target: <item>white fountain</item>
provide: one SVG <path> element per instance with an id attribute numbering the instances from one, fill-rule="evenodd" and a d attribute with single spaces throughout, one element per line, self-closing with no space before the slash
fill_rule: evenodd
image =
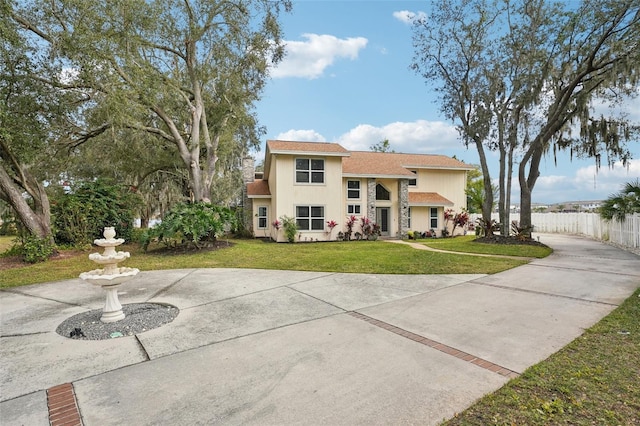
<path id="1" fill-rule="evenodd" d="M 105 227 L 103 233 L 104 239 L 98 239 L 94 240 L 94 244 L 105 248 L 103 254 L 97 253 L 93 253 L 89 255 L 89 259 L 101 265 L 104 265 L 104 269 L 98 269 L 80 274 L 80 278 L 92 284 L 101 286 L 107 293 L 101 321 L 105 323 L 111 323 L 124 319 L 125 315 L 119 302 L 117 292 L 120 285 L 136 276 L 139 272 L 137 268 L 118 267 L 117 264 L 130 257 L 130 253 L 121 251 L 116 252 L 115 247 L 124 243 L 124 239 L 114 239 L 116 233 L 114 227 Z"/>

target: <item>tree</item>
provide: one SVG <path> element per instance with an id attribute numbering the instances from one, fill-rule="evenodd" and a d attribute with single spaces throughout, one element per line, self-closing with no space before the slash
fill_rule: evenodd
<path id="1" fill-rule="evenodd" d="M 414 21 L 413 43 L 416 51 L 411 68 L 431 83 L 440 101 L 440 108 L 445 117 L 455 122 L 465 145 L 471 144 L 476 147 L 484 180 L 484 191 L 485 195 L 482 206 L 483 221 L 490 222 L 493 202 L 491 179 L 484 145 L 488 141 L 491 125 L 491 115 L 489 110 L 487 73 L 483 71 L 489 67 L 486 51 L 494 29 L 492 25 L 496 15 L 485 13 L 490 9 L 484 0 L 454 3 L 446 0 L 435 1 L 432 13 L 427 18 Z M 475 20 L 473 25 L 466 22 L 472 16 Z"/>
<path id="2" fill-rule="evenodd" d="M 624 118 L 592 117 L 590 108 L 594 99 L 608 99 L 617 102 L 636 93 L 640 63 L 639 50 L 640 17 L 638 0 L 606 1 L 585 0 L 576 8 L 542 1 L 508 1 L 462 0 L 454 3 L 439 0 L 429 18 L 416 21 L 414 28 L 414 44 L 416 51 L 413 67 L 429 82 L 434 83 L 440 96 L 441 108 L 448 118 L 456 122 L 465 143 L 473 142 L 478 150 L 487 193 L 490 185 L 485 148 L 500 151 L 499 206 L 503 228 L 508 225 L 509 192 L 514 149 L 522 156 L 518 169 L 521 197 L 521 223 L 524 229 L 531 229 L 531 195 L 538 177 L 541 158 L 551 150 L 567 149 L 576 154 L 595 158 L 598 166 L 600 156 L 606 152 L 610 164 L 617 159 L 628 160 L 630 155 L 623 142 L 631 139 L 635 128 Z M 571 137 L 571 125 L 580 124 L 580 136 Z M 483 220 L 487 220 L 489 205 L 484 205 Z"/>
<path id="3" fill-rule="evenodd" d="M 467 208 L 469 213 L 481 213 L 483 204 L 485 199 L 485 192 L 484 179 L 480 170 L 477 168 L 467 173 L 467 182 L 465 192 L 467 199 Z M 499 191 L 493 184 L 492 186 L 493 196 L 494 200 L 496 198 L 495 194 Z"/>
<path id="4" fill-rule="evenodd" d="M 594 99 L 607 99 L 614 103 L 623 101 L 625 97 L 637 95 L 638 80 L 640 73 L 640 2 L 636 0 L 584 0 L 577 9 L 566 11 L 562 16 L 562 24 L 549 36 L 554 42 L 555 49 L 548 52 L 545 63 L 549 64 L 545 79 L 540 81 L 545 89 L 539 104 L 545 106 L 544 115 L 532 128 L 518 170 L 521 195 L 521 225 L 530 229 L 531 221 L 531 194 L 538 178 L 540 161 L 553 143 L 553 149 L 567 149 L 576 155 L 594 158 L 599 168 L 601 155 L 606 154 L 610 165 L 619 158 L 625 163 L 632 157 L 624 142 L 632 139 L 637 128 L 624 117 L 592 117 L 592 103 Z M 578 136 L 572 137 L 572 127 L 579 123 L 580 129 Z"/>
<path id="5" fill-rule="evenodd" d="M 40 43 L 46 44 L 49 54 L 69 64 L 76 72 L 69 85 L 88 87 L 95 93 L 96 105 L 87 115 L 85 130 L 73 134 L 69 141 L 76 146 L 105 131 L 124 129 L 152 134 L 156 143 L 168 142 L 187 171 L 189 187 L 193 201 L 210 200 L 217 171 L 221 138 L 229 138 L 247 149 L 257 145 L 262 131 L 252 110 L 264 87 L 269 67 L 282 58 L 281 31 L 278 19 L 280 10 L 290 10 L 290 0 L 244 0 L 232 1 L 203 0 L 181 1 L 177 0 L 89 2 L 34 0 L 31 4 L 17 6 L 11 14 L 14 20 L 40 38 Z"/>
<path id="6" fill-rule="evenodd" d="M 635 181 L 628 182 L 624 185 L 622 190 L 606 199 L 600 208 L 600 216 L 607 220 L 615 219 L 623 222 L 628 214 L 640 213 L 640 179 L 636 179 Z"/>
<path id="7" fill-rule="evenodd" d="M 388 139 L 384 139 L 384 140 L 370 146 L 370 150 L 373 152 L 391 152 L 391 153 L 395 152 L 395 151 L 391 149 L 390 143 Z"/>
<path id="8" fill-rule="evenodd" d="M 67 90 L 58 90 L 43 82 L 44 79 L 60 79 L 61 71 L 57 64 L 43 57 L 39 49 L 21 34 L 18 24 L 10 19 L 10 6 L 3 1 L 0 5 L 0 108 L 0 198 L 12 208 L 19 222 L 27 233 L 39 239 L 47 239 L 52 243 L 50 204 L 44 183 L 45 178 L 55 178 L 55 171 L 51 160 L 56 154 L 54 143 L 58 138 L 65 123 L 72 122 L 74 113 L 83 101 L 81 94 Z"/>

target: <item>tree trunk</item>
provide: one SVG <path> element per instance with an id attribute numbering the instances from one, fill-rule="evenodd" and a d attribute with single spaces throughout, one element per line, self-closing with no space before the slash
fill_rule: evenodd
<path id="1" fill-rule="evenodd" d="M 520 199 L 520 226 L 526 230 L 522 233 L 530 239 L 532 230 L 531 207 L 532 192 L 540 173 L 539 168 L 540 163 L 543 153 L 542 147 L 534 141 L 532 146 L 536 147 L 529 150 L 525 155 L 519 167 Z M 526 172 L 527 163 L 529 166 L 529 172 L 527 176 Z"/>
<path id="2" fill-rule="evenodd" d="M 12 179 L 3 167 L 0 167 L 0 189 L 2 192 L 2 197 L 14 210 L 23 226 L 27 229 L 29 233 L 39 238 L 49 238 L 53 242 L 52 237 L 50 221 L 49 200 L 41 184 L 38 183 L 37 194 L 31 194 L 34 201 L 34 208 L 32 208 L 23 196 L 23 191 L 14 184 Z"/>
<path id="3" fill-rule="evenodd" d="M 493 195 L 490 174 L 484 149 L 481 139 L 475 141 L 479 156 L 481 168 L 482 170 L 485 195 L 482 205 L 482 215 L 484 223 L 487 224 L 491 222 L 491 215 L 493 203 Z"/>

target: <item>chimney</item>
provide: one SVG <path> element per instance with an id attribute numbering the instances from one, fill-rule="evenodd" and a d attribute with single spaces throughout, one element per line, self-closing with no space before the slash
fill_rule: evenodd
<path id="1" fill-rule="evenodd" d="M 245 185 L 248 183 L 254 182 L 255 178 L 255 172 L 254 159 L 251 157 L 245 157 L 242 164 L 243 182 Z"/>

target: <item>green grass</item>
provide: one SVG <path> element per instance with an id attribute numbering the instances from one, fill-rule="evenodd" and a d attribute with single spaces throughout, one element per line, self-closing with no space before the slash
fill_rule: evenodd
<path id="1" fill-rule="evenodd" d="M 559 424 L 583 425 L 602 424 L 640 424 L 640 320 L 640 289 L 612 313 L 567 346 L 544 361 L 532 367 L 497 391 L 482 398 L 477 403 L 443 424 L 447 426 L 468 425 L 536 425 Z M 445 274 L 462 273 L 494 273 L 524 264 L 522 260 L 468 256 L 419 250 L 403 245 L 380 242 L 343 242 L 312 244 L 287 244 L 265 243 L 258 240 L 231 240 L 233 245 L 225 249 L 184 254 L 163 254 L 154 249 L 145 254 L 135 245 L 127 245 L 120 249 L 131 252 L 131 257 L 123 264 L 145 270 L 222 267 L 371 273 Z M 0 288 L 75 278 L 82 272 L 97 268 L 95 264 L 88 260 L 88 254 L 98 249 L 85 252 L 64 252 L 65 258 L 3 271 Z M 443 250 L 527 257 L 543 257 L 551 253 L 550 249 L 531 246 L 505 246 L 475 243 L 472 236 L 416 241 Z M 12 238 L 0 236 L 0 252 L 3 243 L 10 247 Z"/>
<path id="2" fill-rule="evenodd" d="M 384 274 L 449 274 L 482 273 L 491 274 L 522 265 L 525 261 L 514 259 L 477 257 L 417 250 L 406 245 L 392 244 L 381 241 L 371 242 L 335 242 L 284 244 L 280 243 L 266 243 L 259 240 L 231 240 L 232 245 L 228 248 L 184 254 L 165 254 L 154 250 L 144 253 L 135 245 L 129 245 L 119 249 L 131 252 L 131 258 L 122 264 L 144 270 L 195 268 L 248 268 Z M 90 251 L 70 257 L 3 271 L 3 278 L 0 288 L 75 278 L 82 272 L 98 268 L 87 257 Z"/>
<path id="3" fill-rule="evenodd" d="M 570 425 L 640 425 L 640 289 L 618 308 L 567 346 L 544 361 L 526 370 L 523 374 L 492 394 L 486 396 L 462 413 L 443 424 L 447 426 L 468 425 L 539 425 L 557 424 Z"/>
<path id="4" fill-rule="evenodd" d="M 474 241 L 476 238 L 475 234 L 465 236 L 457 236 L 453 238 L 447 238 L 418 240 L 414 241 L 436 249 L 449 251 L 509 256 L 528 257 L 542 258 L 548 256 L 553 250 L 545 246 L 525 245 L 489 244 Z"/>
<path id="5" fill-rule="evenodd" d="M 15 238 L 14 236 L 0 236 L 0 254 L 2 254 L 13 246 L 13 242 Z"/>

